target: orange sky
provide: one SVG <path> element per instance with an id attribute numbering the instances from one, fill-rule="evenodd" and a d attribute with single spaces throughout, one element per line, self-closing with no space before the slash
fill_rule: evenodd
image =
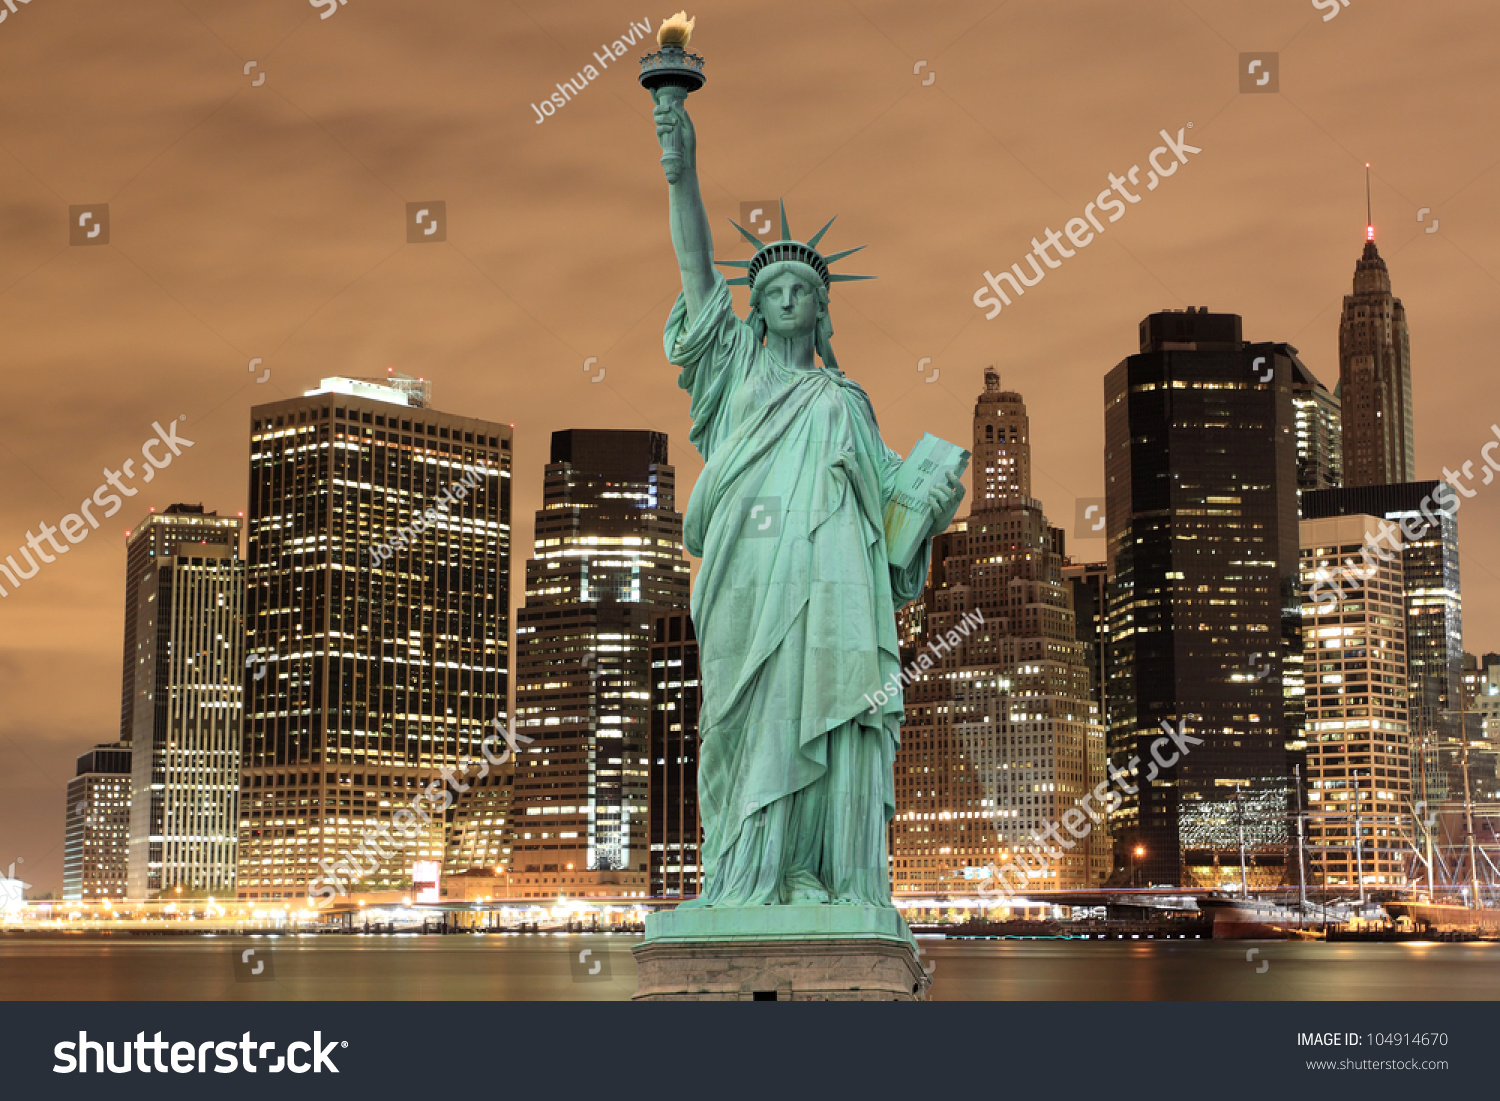
<path id="1" fill-rule="evenodd" d="M 194 444 L 125 508 L 0 604 L 0 858 L 41 889 L 60 889 L 64 786 L 78 752 L 117 735 L 124 533 L 149 506 L 186 499 L 229 514 L 245 508 L 249 407 L 299 393 L 325 374 L 381 375 L 388 366 L 433 380 L 437 408 L 516 423 L 516 579 L 522 577 L 550 431 L 573 426 L 666 430 L 685 496 L 700 467 L 687 442 L 687 403 L 662 355 L 659 331 L 677 286 L 649 101 L 634 79 L 637 44 L 540 125 L 532 108 L 637 23 L 671 14 L 635 3 L 349 0 L 324 20 L 307 0 L 34 0 L 0 21 L 0 556 L 14 552 L 41 520 L 55 524 L 171 417 Z M 1076 497 L 1102 495 L 1102 376 L 1136 346 L 1136 323 L 1152 310 L 1196 305 L 1243 314 L 1247 339 L 1290 341 L 1330 387 L 1337 379 L 1337 315 L 1364 238 L 1364 161 L 1373 161 L 1377 238 L 1410 319 L 1420 478 L 1475 458 L 1500 410 L 1496 373 L 1500 98 L 1500 9 L 1483 0 L 1426 4 L 1355 0 L 1326 23 L 1310 0 L 1035 0 L 934 4 L 707 0 L 692 11 L 710 83 L 689 101 L 700 135 L 700 170 L 722 257 L 748 256 L 727 223 L 743 201 L 785 196 L 796 233 L 840 215 L 824 247 L 871 246 L 842 267 L 880 278 L 834 288 L 838 360 L 871 393 L 888 443 L 904 452 L 926 430 L 963 442 L 985 364 L 1028 399 L 1034 436 L 1034 492 L 1069 530 Z M 986 270 L 1008 266 L 1130 168 L 1191 121 L 1187 139 L 1204 150 L 993 321 L 970 301 Z M 1500 489 L 1483 490 L 1460 513 L 1468 649 L 1500 649 Z M 441 199 L 450 217 L 445 243 L 405 244 L 405 203 Z M 109 245 L 68 246 L 68 206 L 109 202 Z M 1279 52 L 1280 93 L 1240 94 L 1239 54 Z M 1079 557 L 1103 556 L 1096 540 L 1070 546 Z"/>

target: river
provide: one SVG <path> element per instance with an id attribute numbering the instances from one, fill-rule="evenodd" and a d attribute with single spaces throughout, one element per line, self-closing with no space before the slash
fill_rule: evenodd
<path id="1" fill-rule="evenodd" d="M 638 935 L 533 935 L 200 937 L 56 936 L 0 936 L 0 1000 L 628 1000 L 636 984 L 631 949 Z M 958 941 L 922 938 L 923 956 L 932 966 L 934 1000 L 1412 1000 L 1500 1000 L 1500 944 L 1362 944 L 1274 941 L 1091 942 L 1062 940 Z"/>

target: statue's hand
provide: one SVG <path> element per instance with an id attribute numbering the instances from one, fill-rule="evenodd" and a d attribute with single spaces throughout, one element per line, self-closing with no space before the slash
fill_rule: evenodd
<path id="1" fill-rule="evenodd" d="M 964 494 L 964 489 L 958 476 L 950 471 L 945 474 L 946 484 L 933 487 L 929 493 L 929 504 L 933 517 L 933 527 L 928 536 L 940 534 L 952 522 Z"/>
<path id="2" fill-rule="evenodd" d="M 657 90 L 654 114 L 657 135 L 663 151 L 663 165 L 670 183 L 677 183 L 682 169 L 696 169 L 696 137 L 694 127 L 683 105 L 685 91 L 673 88 Z"/>

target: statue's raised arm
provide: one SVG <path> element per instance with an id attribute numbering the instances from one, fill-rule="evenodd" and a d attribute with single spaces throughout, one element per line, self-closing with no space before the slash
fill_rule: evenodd
<path id="1" fill-rule="evenodd" d="M 679 263 L 688 321 L 693 323 L 713 288 L 715 279 L 713 245 L 709 223 L 700 190 L 696 166 L 696 134 L 685 108 L 686 90 L 675 87 L 664 87 L 654 90 L 656 131 L 663 150 L 662 161 L 669 185 L 670 221 L 673 244 Z"/>

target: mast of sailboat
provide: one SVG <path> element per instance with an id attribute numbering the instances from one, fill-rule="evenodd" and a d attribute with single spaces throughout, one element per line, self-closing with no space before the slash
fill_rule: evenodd
<path id="1" fill-rule="evenodd" d="M 1299 894 L 1299 929 L 1302 924 L 1307 905 L 1306 877 L 1304 855 L 1304 815 L 1302 801 L 1300 763 L 1294 766 L 1294 781 L 1297 799 L 1297 811 L 1296 815 Z"/>
<path id="2" fill-rule="evenodd" d="M 1469 742 L 1466 719 L 1466 690 L 1461 677 L 1459 684 L 1461 754 L 1461 764 L 1464 788 L 1465 827 L 1471 882 L 1471 906 L 1476 909 L 1481 908 L 1477 857 L 1469 767 Z"/>
<path id="3" fill-rule="evenodd" d="M 1425 839 L 1427 874 L 1428 902 L 1436 902 L 1434 887 L 1434 850 L 1431 823 L 1425 819 L 1420 823 Z M 1436 817 L 1432 813 L 1428 802 L 1426 757 L 1427 741 L 1427 733 L 1425 729 L 1420 735 L 1419 759 L 1422 805 L 1429 817 Z"/>
<path id="4" fill-rule="evenodd" d="M 1359 904 L 1362 913 L 1366 900 L 1365 883 L 1362 866 L 1362 827 L 1360 814 L 1356 804 L 1356 811 L 1354 817 L 1354 841 L 1357 869 L 1357 875 L 1359 886 Z"/>
<path id="5" fill-rule="evenodd" d="M 1235 793 L 1237 810 L 1239 839 L 1239 848 L 1242 879 L 1242 894 L 1248 900 L 1248 881 L 1244 824 L 1244 817 L 1242 803 L 1242 791 L 1237 787 Z"/>

